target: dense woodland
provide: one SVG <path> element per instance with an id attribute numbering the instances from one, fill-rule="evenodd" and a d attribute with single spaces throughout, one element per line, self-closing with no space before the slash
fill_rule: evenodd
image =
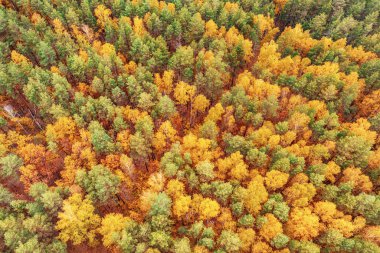
<path id="1" fill-rule="evenodd" d="M 154 0 L 0 0 L 0 252 L 33 253 L 87 252 L 186 253 L 287 252 L 308 253 L 326 252 L 380 253 L 380 6 L 378 0 L 183 0 L 160 1 Z"/>

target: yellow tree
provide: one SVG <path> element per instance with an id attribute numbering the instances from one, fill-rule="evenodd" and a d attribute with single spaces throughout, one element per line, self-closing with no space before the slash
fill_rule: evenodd
<path id="1" fill-rule="evenodd" d="M 275 13 L 277 14 L 283 9 L 285 5 L 288 1 L 289 0 L 274 0 L 275 6 Z"/>
<path id="2" fill-rule="evenodd" d="M 27 59 L 24 55 L 23 55 L 14 50 L 12 50 L 11 53 L 11 59 L 14 63 L 18 64 L 22 64 L 29 63 L 28 57 Z"/>
<path id="3" fill-rule="evenodd" d="M 174 141 L 175 141 L 177 137 L 176 136 L 177 132 L 173 127 L 170 121 L 164 121 L 166 122 L 162 123 L 158 130 L 155 134 L 152 144 L 155 149 L 159 154 L 165 151 L 165 148 L 169 148 Z"/>
<path id="4" fill-rule="evenodd" d="M 100 217 L 94 213 L 95 209 L 93 205 L 91 200 L 87 199 L 82 199 L 82 195 L 75 193 L 70 197 L 63 201 L 62 211 L 58 213 L 58 219 L 57 223 L 56 228 L 59 232 L 58 238 L 65 242 L 70 241 L 75 245 L 77 245 L 83 242 L 87 242 L 91 245 L 94 245 L 96 242 L 96 233 L 101 221 Z"/>
<path id="5" fill-rule="evenodd" d="M 338 231 L 342 233 L 346 237 L 351 237 L 355 230 L 361 230 L 365 225 L 365 219 L 359 216 L 355 218 L 354 222 L 351 221 L 351 215 L 345 215 L 341 212 L 336 209 L 336 205 L 334 203 L 327 201 L 321 201 L 314 204 L 314 213 L 320 217 L 321 222 L 323 222 L 323 226 L 321 226 L 321 229 L 325 230 L 329 229 L 333 229 Z"/>
<path id="6" fill-rule="evenodd" d="M 269 213 L 265 215 L 266 221 L 260 228 L 259 235 L 263 238 L 268 242 L 272 239 L 277 235 L 284 232 L 283 231 L 282 224 L 273 214 Z"/>
<path id="7" fill-rule="evenodd" d="M 265 242 L 259 241 L 253 244 L 252 249 L 251 253 L 272 253 L 273 251 L 273 250 L 270 246 L 270 245 Z"/>
<path id="8" fill-rule="evenodd" d="M 340 173 L 341 169 L 340 168 L 334 161 L 330 161 L 329 163 L 328 161 L 325 171 L 325 178 L 331 182 L 332 183 L 334 183 L 336 180 L 336 176 Z"/>
<path id="9" fill-rule="evenodd" d="M 234 218 L 230 209 L 222 207 L 220 213 L 221 214 L 217 217 L 217 221 L 223 229 L 234 231 L 236 230 L 236 222 Z"/>
<path id="10" fill-rule="evenodd" d="M 232 154 L 228 157 L 223 159 L 219 159 L 217 162 L 218 168 L 218 177 L 222 179 L 225 179 L 226 175 L 228 175 L 232 178 L 241 181 L 247 178 L 249 174 L 248 167 L 245 163 L 242 156 L 239 151 Z"/>
<path id="11" fill-rule="evenodd" d="M 242 245 L 241 250 L 244 252 L 250 252 L 250 249 L 253 244 L 254 244 L 255 240 L 256 233 L 255 232 L 252 228 L 246 228 L 248 229 L 242 228 L 241 227 L 238 231 L 238 235 L 242 243 Z"/>
<path id="12" fill-rule="evenodd" d="M 215 121 L 213 122 L 219 121 L 222 117 L 222 116 L 225 111 L 221 103 L 217 103 L 215 106 L 211 107 L 207 116 L 205 119 L 205 123 L 207 121 Z"/>
<path id="13" fill-rule="evenodd" d="M 157 172 L 150 175 L 147 182 L 147 187 L 148 185 L 149 189 L 155 192 L 159 192 L 163 190 L 165 185 L 166 179 L 163 174 L 162 172 Z"/>
<path id="14" fill-rule="evenodd" d="M 112 11 L 101 4 L 96 7 L 94 13 L 97 18 L 97 22 L 100 27 L 104 28 L 106 23 L 106 22 L 110 20 L 110 16 L 112 13 Z"/>
<path id="15" fill-rule="evenodd" d="M 206 22 L 205 27 L 205 31 L 204 36 L 207 37 L 213 37 L 217 36 L 219 32 L 218 31 L 218 27 L 216 23 L 211 19 L 210 20 Z"/>
<path id="16" fill-rule="evenodd" d="M 136 16 L 136 17 L 133 18 L 133 31 L 139 36 L 143 36 L 146 32 L 146 28 L 145 30 L 144 24 L 142 19 Z"/>
<path id="17" fill-rule="evenodd" d="M 357 168 L 353 168 L 352 167 L 345 169 L 343 172 L 343 177 L 339 180 L 342 182 L 349 182 L 353 183 L 354 189 L 358 192 L 371 192 L 372 190 L 373 185 L 369 177 L 366 175 L 362 173 L 361 169 Z"/>
<path id="18" fill-rule="evenodd" d="M 209 198 L 204 198 L 200 203 L 199 205 L 200 219 L 205 220 L 217 217 L 219 215 L 220 211 L 220 206 L 217 201 L 213 200 Z"/>
<path id="19" fill-rule="evenodd" d="M 187 134 L 189 135 L 184 136 L 182 141 L 183 143 L 182 147 L 184 152 L 189 152 L 191 156 L 192 162 L 196 165 L 198 162 L 207 160 L 211 161 L 215 158 L 216 154 L 211 149 L 211 140 L 202 138 L 199 138 L 195 135 L 191 133 Z"/>
<path id="20" fill-rule="evenodd" d="M 243 61 L 249 62 L 252 60 L 253 56 L 253 50 L 252 52 L 253 44 L 251 40 L 245 39 L 243 35 L 239 33 L 239 30 L 235 27 L 234 26 L 229 29 L 225 35 L 225 39 L 229 47 L 233 47 L 236 46 L 240 44 L 242 47 L 244 55 L 243 59 L 245 60 Z"/>
<path id="21" fill-rule="evenodd" d="M 376 57 L 376 53 L 372 52 L 366 52 L 363 47 L 364 46 L 353 47 L 350 45 L 349 45 L 345 47 L 345 50 L 347 54 L 351 61 L 354 61 L 361 65 L 362 64 L 372 59 L 375 59 Z"/>
<path id="22" fill-rule="evenodd" d="M 262 204 L 267 201 L 268 197 L 268 193 L 264 185 L 264 178 L 260 175 L 256 175 L 249 183 L 247 188 L 245 189 L 243 188 L 240 194 L 241 194 L 242 200 L 243 198 L 244 205 L 250 213 L 254 216 L 255 216 L 260 212 L 262 208 Z"/>
<path id="23" fill-rule="evenodd" d="M 289 187 L 284 190 L 284 194 L 288 203 L 293 206 L 298 207 L 302 207 L 307 206 L 316 194 L 316 190 L 312 183 L 294 183 L 293 185 Z"/>
<path id="24" fill-rule="evenodd" d="M 176 199 L 182 195 L 183 195 L 185 190 L 185 186 L 184 183 L 183 183 L 177 179 L 171 179 L 167 184 L 165 192 L 169 194 L 168 195 L 174 199 Z"/>
<path id="25" fill-rule="evenodd" d="M 286 27 L 285 29 L 277 40 L 281 51 L 288 47 L 291 47 L 295 49 L 299 49 L 304 57 L 312 47 L 316 45 L 317 41 L 311 37 L 308 31 L 303 31 L 302 27 L 299 23 L 294 28 L 292 27 Z"/>
<path id="26" fill-rule="evenodd" d="M 210 102 L 204 95 L 200 94 L 195 97 L 193 104 L 193 108 L 195 112 L 199 112 L 203 113 L 210 104 Z"/>
<path id="27" fill-rule="evenodd" d="M 161 77 L 159 73 L 155 73 L 155 77 L 154 81 L 155 83 L 158 87 L 160 91 L 166 94 L 170 94 L 171 93 L 173 89 L 173 85 L 174 71 L 172 70 L 165 70 Z"/>
<path id="28" fill-rule="evenodd" d="M 289 174 L 276 170 L 272 170 L 266 173 L 265 181 L 265 185 L 266 185 L 268 190 L 273 191 L 274 191 L 283 187 L 287 182 L 289 178 Z"/>
<path id="29" fill-rule="evenodd" d="M 269 140 L 269 139 L 273 134 L 274 132 L 273 125 L 269 122 L 272 125 L 267 124 L 252 132 L 251 137 L 252 135 L 252 140 L 255 145 L 261 147 L 261 146 L 265 146 L 268 144 Z"/>
<path id="30" fill-rule="evenodd" d="M 376 89 L 378 90 L 375 90 L 363 98 L 359 105 L 360 113 L 361 116 L 368 117 L 373 116 L 380 112 L 380 105 L 379 101 L 380 97 L 380 89 Z"/>
<path id="31" fill-rule="evenodd" d="M 368 141 L 369 145 L 373 145 L 376 141 L 377 133 L 374 131 L 370 131 L 371 124 L 367 119 L 363 118 L 359 118 L 356 122 L 343 124 L 343 127 L 350 131 L 353 135 L 360 136 L 364 138 Z"/>
<path id="32" fill-rule="evenodd" d="M 192 86 L 182 81 L 180 81 L 176 86 L 174 90 L 174 97 L 176 100 L 178 104 L 184 105 L 191 101 L 192 101 L 193 97 L 194 96 L 196 91 L 196 87 L 194 86 Z"/>
<path id="33" fill-rule="evenodd" d="M 285 229 L 287 233 L 291 238 L 299 240 L 311 240 L 319 235 L 319 229 L 320 225 L 319 223 L 319 219 L 317 215 L 313 213 L 309 207 L 300 208 L 296 207 L 291 212 L 287 223 Z"/>
<path id="34" fill-rule="evenodd" d="M 103 218 L 101 222 L 101 226 L 98 231 L 103 237 L 103 244 L 105 247 L 109 247 L 115 243 L 114 238 L 115 233 L 121 233 L 124 228 L 125 228 L 126 224 L 126 222 L 130 220 L 130 218 L 126 217 L 125 218 L 122 214 L 116 213 L 112 213 L 108 214 Z"/>
<path id="35" fill-rule="evenodd" d="M 67 152 L 71 149 L 71 145 L 78 135 L 77 128 L 75 123 L 73 119 L 69 117 L 61 117 L 53 124 L 48 124 L 46 128 L 46 140 L 49 142 L 55 142 Z"/>
<path id="36" fill-rule="evenodd" d="M 132 178 L 134 178 L 135 168 L 136 170 L 134 163 L 133 164 L 133 159 L 128 156 L 124 154 L 123 153 L 120 157 L 120 165 L 121 169 L 123 172 L 123 174 L 125 174 Z"/>
<path id="37" fill-rule="evenodd" d="M 330 223 L 334 218 L 336 218 L 338 210 L 337 211 L 336 206 L 334 203 L 327 201 L 319 201 L 314 204 L 314 213 L 318 215 L 319 216 L 321 221 L 326 223 Z"/>
<path id="38" fill-rule="evenodd" d="M 181 195 L 175 199 L 173 207 L 173 213 L 178 219 L 182 218 L 185 214 L 189 212 L 191 203 L 192 201 L 190 196 L 185 195 Z"/>
<path id="39" fill-rule="evenodd" d="M 263 43 L 271 41 L 274 37 L 279 31 L 279 28 L 275 26 L 274 21 L 274 19 L 269 16 L 265 16 L 261 14 L 257 15 L 256 14 L 253 18 L 254 23 L 258 26 L 260 33 L 260 44 L 262 45 Z"/>
<path id="40" fill-rule="evenodd" d="M 370 170 L 375 170 L 380 167 L 380 147 L 374 151 L 370 156 L 368 162 L 368 166 Z M 378 185 L 380 182 L 380 178 L 377 178 L 379 179 L 375 182 L 375 185 Z"/>
<path id="41" fill-rule="evenodd" d="M 124 152 L 129 152 L 130 150 L 130 131 L 128 130 L 122 130 L 117 134 L 116 139 L 121 145 L 122 148 Z"/>

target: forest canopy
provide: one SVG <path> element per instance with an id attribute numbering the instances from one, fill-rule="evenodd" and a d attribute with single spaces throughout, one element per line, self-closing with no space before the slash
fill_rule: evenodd
<path id="1" fill-rule="evenodd" d="M 209 253 L 317 253 L 321 252 L 380 253 L 380 6 L 377 0 L 229 0 L 108 0 L 45 0 L 0 0 L 0 252 L 37 253 L 64 252 Z"/>

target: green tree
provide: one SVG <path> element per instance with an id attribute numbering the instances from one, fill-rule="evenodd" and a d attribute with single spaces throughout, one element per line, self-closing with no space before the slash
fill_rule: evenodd
<path id="1" fill-rule="evenodd" d="M 337 153 L 336 160 L 337 164 L 343 167 L 352 166 L 361 167 L 365 167 L 368 162 L 368 157 L 370 153 L 371 146 L 363 137 L 359 136 L 347 136 L 337 141 Z"/>
<path id="2" fill-rule="evenodd" d="M 93 146 L 95 151 L 100 154 L 105 154 L 113 152 L 115 149 L 115 145 L 112 139 L 98 121 L 92 121 L 89 125 L 89 129 L 91 136 L 91 142 Z"/>
<path id="3" fill-rule="evenodd" d="M 237 234 L 231 231 L 227 230 L 223 230 L 218 240 L 218 244 L 219 244 L 221 248 L 225 249 L 226 252 L 239 252 L 239 250 L 241 246 L 241 241 Z"/>
<path id="4" fill-rule="evenodd" d="M 95 165 L 91 170 L 87 172 L 83 170 L 78 171 L 76 177 L 76 183 L 80 185 L 87 193 L 92 200 L 97 203 L 103 204 L 110 200 L 115 195 L 119 192 L 120 179 L 115 175 L 107 168 L 101 165 Z"/>
<path id="5" fill-rule="evenodd" d="M 23 164 L 23 162 L 21 158 L 14 154 L 10 154 L 1 158 L 0 159 L 0 167 L 1 165 L 0 177 L 3 179 L 7 179 L 12 181 L 16 181 L 18 178 L 19 173 L 18 170 Z"/>

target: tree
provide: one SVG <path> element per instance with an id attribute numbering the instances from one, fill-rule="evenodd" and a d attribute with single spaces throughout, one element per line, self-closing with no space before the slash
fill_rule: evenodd
<path id="1" fill-rule="evenodd" d="M 251 252 L 255 253 L 264 252 L 268 252 L 272 251 L 272 249 L 267 243 L 260 241 L 259 242 L 255 244 L 252 246 L 252 250 Z"/>
<path id="2" fill-rule="evenodd" d="M 13 195 L 12 194 L 8 189 L 3 186 L 0 186 L 0 204 L 2 205 L 6 205 L 10 203 L 13 199 Z"/>
<path id="3" fill-rule="evenodd" d="M 95 152 L 99 153 L 100 154 L 105 154 L 113 152 L 115 150 L 115 146 L 112 139 L 107 133 L 100 123 L 96 121 L 92 121 L 89 125 L 89 129 L 91 136 L 91 142 L 94 148 Z"/>
<path id="4" fill-rule="evenodd" d="M 108 22 L 112 13 L 112 11 L 104 6 L 105 5 L 99 4 L 94 11 L 94 13 L 97 19 L 97 24 L 104 28 L 106 24 L 106 22 Z"/>
<path id="5" fill-rule="evenodd" d="M 61 117 L 57 119 L 57 121 L 53 124 L 51 124 L 47 125 L 46 130 L 46 138 L 48 142 L 52 142 L 56 143 L 67 152 L 71 149 L 71 146 L 74 141 L 78 136 L 78 130 L 75 122 L 72 118 L 66 117 Z"/>
<path id="6" fill-rule="evenodd" d="M 227 182 L 225 183 L 217 181 L 215 181 L 211 184 L 215 190 L 214 194 L 221 203 L 226 203 L 233 191 L 233 187 L 231 183 Z"/>
<path id="7" fill-rule="evenodd" d="M 281 222 L 272 214 L 266 214 L 265 217 L 267 221 L 262 225 L 260 226 L 260 230 L 259 235 L 264 238 L 268 243 L 278 235 L 280 235 L 283 231 Z"/>
<path id="8" fill-rule="evenodd" d="M 122 214 L 114 213 L 109 213 L 111 214 L 107 214 L 102 220 L 101 223 L 101 227 L 99 228 L 99 232 L 103 237 L 103 245 L 107 247 L 110 247 L 111 245 L 115 244 L 114 234 L 117 233 L 121 233 L 122 231 L 126 226 L 129 219 L 128 217 L 124 217 Z"/>
<path id="9" fill-rule="evenodd" d="M 293 185 L 285 189 L 284 194 L 286 197 L 287 201 L 290 205 L 300 207 L 307 206 L 316 194 L 316 190 L 315 188 L 312 184 L 308 183 L 294 183 Z"/>
<path id="10" fill-rule="evenodd" d="M 0 232 L 4 238 L 4 250 L 10 250 L 16 252 L 42 252 L 47 251 L 62 252 L 66 252 L 66 245 L 59 240 L 53 238 L 54 226 L 48 216 L 41 213 L 26 217 L 16 211 L 13 215 L 11 214 L 6 215 L 0 222 Z"/>
<path id="11" fill-rule="evenodd" d="M 343 177 L 339 180 L 342 182 L 349 182 L 353 183 L 354 190 L 357 191 L 364 192 L 368 192 L 372 191 L 372 187 L 373 185 L 371 181 L 368 176 L 363 174 L 359 168 L 348 168 L 343 171 Z"/>
<path id="12" fill-rule="evenodd" d="M 96 203 L 102 204 L 108 201 L 115 195 L 119 192 L 120 181 L 119 177 L 115 175 L 107 168 L 101 165 L 96 165 L 88 172 L 81 170 L 78 171 L 76 177 L 76 183 L 85 189 L 90 199 Z"/>
<path id="13" fill-rule="evenodd" d="M 17 151 L 24 162 L 24 165 L 19 169 L 21 174 L 20 180 L 28 190 L 33 183 L 41 181 L 49 185 L 57 178 L 57 174 L 60 170 L 62 166 L 59 159 L 57 154 L 50 151 L 47 151 L 45 147 L 41 145 L 37 145 L 29 143 L 24 146 Z"/>
<path id="14" fill-rule="evenodd" d="M 290 249 L 297 252 L 297 251 L 302 252 L 309 252 L 316 253 L 320 252 L 320 247 L 316 244 L 310 241 L 300 240 L 302 241 L 292 240 L 291 239 L 289 246 Z"/>
<path id="15" fill-rule="evenodd" d="M 206 182 L 211 180 L 215 177 L 214 172 L 214 164 L 208 161 L 202 161 L 197 164 L 195 169 L 200 178 L 201 182 Z"/>
<path id="16" fill-rule="evenodd" d="M 376 90 L 366 96 L 364 98 L 359 105 L 360 110 L 360 114 L 367 117 L 370 116 L 374 116 L 380 112 L 380 109 L 377 102 L 378 100 L 379 94 L 380 96 L 379 90 Z"/>
<path id="17" fill-rule="evenodd" d="M 191 156 L 191 159 L 192 163 L 197 164 L 198 162 L 207 160 L 212 161 L 214 158 L 214 154 L 211 149 L 211 141 L 207 139 L 199 138 L 193 134 L 191 133 L 183 137 L 183 143 L 182 148 L 184 152 L 188 152 Z"/>
<path id="18" fill-rule="evenodd" d="M 218 162 L 219 177 L 224 178 L 226 174 L 230 175 L 231 178 L 236 179 L 240 181 L 244 180 L 248 175 L 249 171 L 248 172 L 248 167 L 243 160 L 243 156 L 241 155 L 239 151 L 232 154 L 231 155 L 231 156 L 224 159 L 219 159 Z"/>
<path id="19" fill-rule="evenodd" d="M 167 184 L 166 188 L 166 192 L 174 199 L 175 199 L 183 195 L 185 191 L 185 187 L 184 183 L 180 181 L 177 179 L 171 179 Z"/>
<path id="20" fill-rule="evenodd" d="M 34 183 L 30 188 L 29 192 L 29 196 L 33 198 L 34 202 L 28 207 L 30 207 L 29 211 L 33 214 L 42 212 L 42 213 L 50 216 L 51 217 L 56 218 L 59 210 L 61 209 L 63 200 L 67 195 L 67 190 L 63 188 L 58 187 L 54 189 L 49 188 L 46 184 L 42 183 Z"/>
<path id="21" fill-rule="evenodd" d="M 155 73 L 155 83 L 158 87 L 160 91 L 166 93 L 164 94 L 169 94 L 172 92 L 173 88 L 174 71 L 172 70 L 165 70 L 163 74 L 162 75 L 162 79 L 161 76 L 160 77 L 159 73 Z"/>
<path id="22" fill-rule="evenodd" d="M 216 201 L 209 198 L 204 198 L 199 205 L 200 213 L 200 219 L 205 220 L 217 217 L 219 215 L 220 211 L 220 205 Z"/>
<path id="23" fill-rule="evenodd" d="M 339 165 L 343 167 L 351 166 L 364 167 L 367 165 L 371 147 L 367 141 L 361 136 L 347 136 L 341 139 L 337 143 L 337 148 L 336 146 L 337 151 L 336 162 Z"/>
<path id="24" fill-rule="evenodd" d="M 241 241 L 238 235 L 235 233 L 231 231 L 227 230 L 223 230 L 218 240 L 218 244 L 224 249 L 228 252 L 238 252 L 241 246 Z"/>
<path id="25" fill-rule="evenodd" d="M 177 111 L 174 103 L 170 98 L 170 97 L 166 95 L 161 97 L 155 106 L 153 110 L 152 115 L 154 118 L 158 118 L 167 119 L 174 115 Z"/>
<path id="26" fill-rule="evenodd" d="M 195 111 L 203 113 L 210 104 L 209 100 L 203 95 L 202 94 L 197 96 L 196 96 L 194 100 L 193 105 Z"/>
<path id="27" fill-rule="evenodd" d="M 209 139 L 215 141 L 219 133 L 219 130 L 215 122 L 211 121 L 205 121 L 200 128 L 200 137 Z"/>
<path id="28" fill-rule="evenodd" d="M 261 210 L 262 209 L 261 204 L 267 201 L 268 197 L 268 193 L 264 185 L 264 178 L 259 175 L 257 175 L 250 181 L 247 188 L 241 188 L 241 198 L 243 201 L 244 205 L 247 209 L 249 213 L 256 217 L 256 216 Z"/>
<path id="29" fill-rule="evenodd" d="M 380 214 L 377 209 L 380 205 L 380 198 L 377 196 L 361 193 L 356 198 L 354 204 L 354 214 L 359 214 L 364 216 L 369 224 L 372 224 L 379 225 L 378 217 L 379 219 Z"/>
<path id="30" fill-rule="evenodd" d="M 276 170 L 271 170 L 273 171 L 270 171 L 266 174 L 265 183 L 269 190 L 276 190 L 283 187 L 287 182 L 289 178 L 289 175 L 286 173 L 281 172 Z"/>
<path id="31" fill-rule="evenodd" d="M 190 240 L 186 237 L 184 237 L 174 242 L 174 252 L 177 253 L 191 253 Z"/>
<path id="32" fill-rule="evenodd" d="M 189 85 L 186 83 L 182 81 L 180 81 L 176 86 L 174 90 L 174 96 L 178 104 L 184 105 L 193 100 L 193 97 L 196 91 L 196 87 Z"/>
<path id="33" fill-rule="evenodd" d="M 100 224 L 101 220 L 99 216 L 94 212 L 96 210 L 92 204 L 91 200 L 87 199 L 83 199 L 81 195 L 76 193 L 70 197 L 63 202 L 62 211 L 58 213 L 58 220 L 56 228 L 59 232 L 58 238 L 65 242 L 70 241 L 75 245 L 77 245 L 83 242 L 87 242 L 91 245 L 96 244 L 96 231 Z"/>
<path id="34" fill-rule="evenodd" d="M 177 132 L 173 127 L 170 121 L 164 121 L 166 122 L 162 123 L 155 135 L 153 139 L 153 146 L 158 153 L 160 153 L 169 147 L 176 139 Z"/>
<path id="35" fill-rule="evenodd" d="M 137 121 L 135 125 L 136 133 L 130 137 L 130 143 L 131 157 L 139 161 L 144 161 L 152 151 L 151 148 L 151 144 L 153 136 L 153 124 L 152 120 L 149 116 L 145 116 Z"/>
<path id="36" fill-rule="evenodd" d="M 251 247 L 255 240 L 255 232 L 252 228 L 249 228 L 245 229 L 239 229 L 239 233 L 238 234 L 241 241 L 241 250 L 244 252 L 249 252 Z"/>
<path id="37" fill-rule="evenodd" d="M 172 239 L 169 234 L 166 233 L 162 231 L 155 231 L 157 232 L 152 232 L 151 237 L 150 243 L 149 244 L 154 247 L 156 247 L 162 250 L 167 251 L 170 247 L 172 243 Z"/>
<path id="38" fill-rule="evenodd" d="M 284 248 L 288 243 L 290 239 L 289 238 L 289 237 L 282 233 L 277 235 L 271 240 L 271 246 L 277 249 Z"/>
<path id="39" fill-rule="evenodd" d="M 183 46 L 184 47 L 178 47 L 176 51 L 169 60 L 169 65 L 168 63 L 169 68 L 178 71 L 179 74 L 181 78 L 182 78 L 186 81 L 190 81 L 192 79 L 193 75 L 193 67 L 192 67 L 194 63 L 194 52 L 192 48 L 188 46 L 187 47 Z"/>
<path id="40" fill-rule="evenodd" d="M 191 197 L 189 196 L 179 195 L 176 199 L 173 206 L 173 214 L 177 216 L 178 218 L 182 218 L 185 214 L 189 212 L 190 208 L 191 201 Z"/>
<path id="41" fill-rule="evenodd" d="M 14 154 L 9 154 L 9 155 L 2 157 L 0 160 L 1 169 L 0 176 L 1 179 L 7 179 L 11 181 L 14 181 L 18 179 L 19 169 L 23 164 L 23 162 L 21 158 Z"/>
<path id="42" fill-rule="evenodd" d="M 259 31 L 260 43 L 261 45 L 272 40 L 275 35 L 279 32 L 279 28 L 275 27 L 274 21 L 271 17 L 262 15 L 263 14 L 258 14 L 260 15 L 255 15 L 253 18 L 254 23 L 258 26 Z"/>
<path id="43" fill-rule="evenodd" d="M 159 193 L 155 198 L 151 206 L 151 208 L 149 214 L 151 216 L 160 215 L 164 215 L 168 216 L 171 212 L 172 201 L 169 196 L 165 193 Z"/>
<path id="44" fill-rule="evenodd" d="M 133 135 L 131 135 L 129 144 L 131 152 L 131 157 L 134 159 L 139 160 L 143 160 L 147 158 L 148 156 L 152 151 L 149 144 L 147 142 L 140 132 L 138 132 Z"/>
<path id="45" fill-rule="evenodd" d="M 319 235 L 319 217 L 311 212 L 310 208 L 306 207 L 302 208 L 297 207 L 292 210 L 290 214 L 289 221 L 286 223 L 285 230 L 290 237 L 294 239 L 306 240 L 310 240 L 314 238 Z"/>
<path id="46" fill-rule="evenodd" d="M 205 119 L 205 121 L 213 121 L 215 122 L 221 119 L 222 116 L 225 111 L 221 103 L 217 103 L 215 106 L 211 107 L 207 116 Z"/>
<path id="47" fill-rule="evenodd" d="M 50 46 L 51 44 L 45 41 L 40 41 L 37 46 L 37 53 L 39 61 L 40 64 L 44 67 L 46 67 L 54 64 L 56 59 L 56 55 L 52 47 Z"/>
<path id="48" fill-rule="evenodd" d="M 366 82 L 367 89 L 371 89 L 370 90 L 379 88 L 380 86 L 380 77 L 379 66 L 380 62 L 378 59 L 374 59 L 366 62 L 361 65 L 359 70 L 359 74 L 361 78 L 365 78 Z"/>

